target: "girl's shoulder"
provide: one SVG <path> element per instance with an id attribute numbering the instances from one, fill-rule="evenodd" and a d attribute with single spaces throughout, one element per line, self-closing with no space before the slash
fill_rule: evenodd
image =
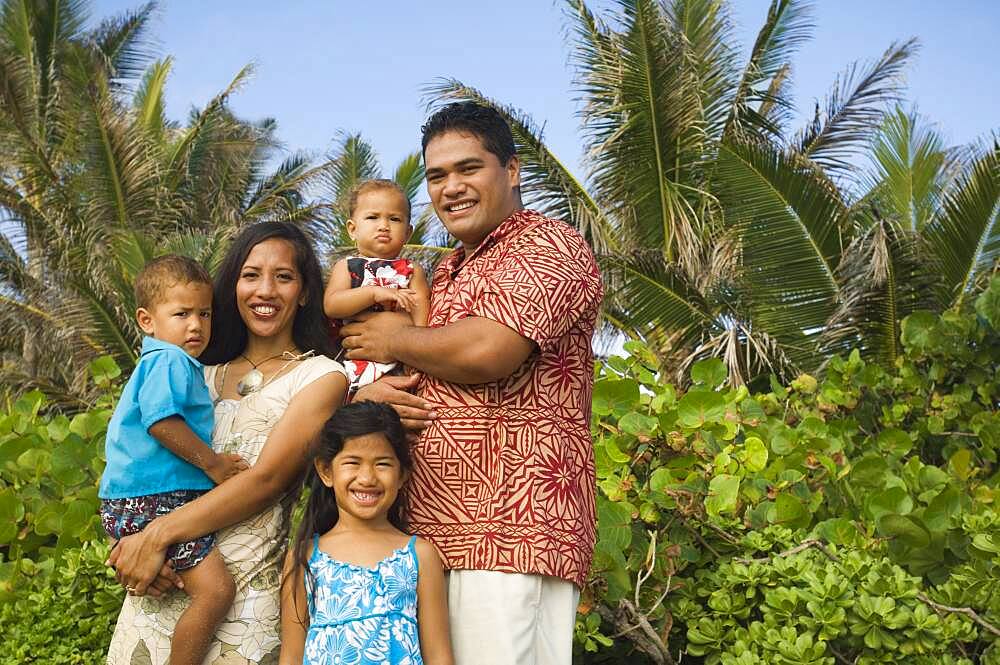
<path id="1" fill-rule="evenodd" d="M 425 566 L 433 566 L 439 570 L 443 568 L 442 558 L 436 546 L 430 541 L 417 536 L 412 536 L 411 539 L 413 549 L 421 568 L 425 568 Z"/>

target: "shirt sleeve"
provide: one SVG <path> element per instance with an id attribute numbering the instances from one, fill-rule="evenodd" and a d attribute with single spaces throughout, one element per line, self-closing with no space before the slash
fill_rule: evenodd
<path id="1" fill-rule="evenodd" d="M 158 421 L 175 415 L 183 417 L 188 398 L 193 373 L 188 360 L 171 351 L 157 351 L 148 355 L 144 360 L 147 364 L 137 396 L 137 401 L 141 416 L 140 420 L 143 427 L 147 430 Z"/>
<path id="2" fill-rule="evenodd" d="M 594 258 L 581 239 L 579 243 L 570 243 L 559 246 L 540 242 L 519 248 L 514 252 L 486 278 L 485 286 L 478 301 L 473 304 L 470 315 L 486 318 L 503 324 L 536 343 L 543 352 L 561 338 L 576 324 L 583 314 L 597 307 L 602 295 L 601 281 Z"/>

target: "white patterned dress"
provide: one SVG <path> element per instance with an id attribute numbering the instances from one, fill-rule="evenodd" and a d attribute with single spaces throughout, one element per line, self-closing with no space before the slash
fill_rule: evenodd
<path id="1" fill-rule="evenodd" d="M 298 486 L 266 510 L 217 533 L 217 545 L 236 584 L 236 596 L 233 606 L 218 630 L 205 661 L 205 665 L 269 665 L 277 663 L 280 649 L 280 571 L 288 538 L 290 512 L 298 496 Z M 213 447 L 216 452 L 238 453 L 252 465 L 256 462 L 271 430 L 281 417 L 293 397 L 301 390 L 321 377 L 334 372 L 345 374 L 340 364 L 324 356 L 315 356 L 301 361 L 287 373 L 267 383 L 258 391 L 238 400 L 220 399 L 214 387 L 218 366 L 206 367 L 205 377 L 215 404 Z M 109 650 L 108 665 L 166 665 L 169 659 L 170 641 L 176 622 L 189 600 L 183 591 L 174 591 L 164 598 L 126 596 Z"/>

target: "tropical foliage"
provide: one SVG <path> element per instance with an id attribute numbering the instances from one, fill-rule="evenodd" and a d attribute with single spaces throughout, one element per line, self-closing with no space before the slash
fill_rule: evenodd
<path id="1" fill-rule="evenodd" d="M 286 220 L 309 227 L 321 248 L 341 245 L 346 192 L 357 180 L 381 175 L 373 150 L 358 136 L 347 136 L 328 159 L 316 165 L 296 154 L 269 170 L 279 153 L 274 120 L 248 122 L 233 116 L 227 100 L 252 77 L 252 67 L 246 67 L 202 109 L 193 110 L 184 125 L 167 120 L 163 99 L 172 60 L 154 61 L 146 47 L 146 34 L 153 4 L 105 22 L 94 31 L 84 31 L 85 2 L 6 0 L 0 8 L 0 206 L 5 218 L 0 244 L 0 348 L 6 361 L 0 369 L 5 386 L 42 387 L 50 396 L 77 408 L 95 397 L 83 393 L 88 362 L 108 353 L 126 370 L 133 365 L 141 334 L 134 324 L 132 287 L 135 274 L 149 258 L 172 251 L 190 255 L 214 269 L 234 232 L 244 224 L 267 220 Z M 395 177 L 413 199 L 424 174 L 417 154 L 412 154 L 396 170 Z M 433 236 L 434 220 L 425 214 L 420 219 L 418 239 Z"/>
<path id="2" fill-rule="evenodd" d="M 654 663 L 699 662 L 727 665 L 938 664 L 1000 663 L 1000 511 L 1000 409 L 1000 276 L 971 307 L 938 315 L 920 310 L 902 320 L 901 353 L 890 370 L 864 360 L 857 351 L 832 359 L 822 381 L 803 373 L 786 386 L 774 381 L 766 394 L 722 387 L 728 371 L 718 358 L 694 363 L 686 393 L 654 375 L 655 358 L 643 344 L 630 342 L 628 357 L 610 357 L 595 386 L 593 430 L 598 481 L 599 533 L 594 568 L 576 630 L 583 647 L 592 652 L 616 642 L 607 662 L 635 662 L 639 652 Z"/>
<path id="3" fill-rule="evenodd" d="M 817 371 L 833 353 L 856 349 L 888 367 L 899 354 L 899 320 L 920 307 L 940 312 L 963 300 L 993 270 L 1000 252 L 1000 145 L 995 141 L 957 150 L 945 148 L 939 135 L 918 116 L 901 110 L 901 74 L 918 49 L 915 40 L 890 45 L 876 62 L 850 64 L 805 128 L 790 130 L 792 57 L 811 32 L 809 3 L 799 0 L 773 0 L 748 58 L 741 61 L 727 2 L 720 0 L 617 0 L 604 15 L 595 14 L 583 0 L 567 0 L 586 169 L 578 178 L 545 145 L 537 125 L 525 114 L 455 80 L 442 80 L 427 90 L 434 103 L 466 98 L 496 106 L 512 123 L 524 167 L 523 180 L 534 206 L 574 224 L 589 240 L 601 260 L 609 290 L 604 314 L 609 325 L 650 346 L 662 367 L 684 382 L 687 368 L 698 358 L 720 357 L 736 385 L 774 372 L 791 377 L 798 370 Z"/>

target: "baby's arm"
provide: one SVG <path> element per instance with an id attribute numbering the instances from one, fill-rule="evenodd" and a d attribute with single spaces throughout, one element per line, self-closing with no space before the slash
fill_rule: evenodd
<path id="1" fill-rule="evenodd" d="M 409 291 L 404 289 L 392 289 L 374 286 L 367 286 L 352 288 L 350 274 L 346 259 L 337 262 L 331 270 L 329 280 L 324 293 L 324 312 L 328 318 L 349 318 L 370 308 L 377 303 L 385 305 L 392 303 L 403 309 L 408 310 Z"/>
<path id="2" fill-rule="evenodd" d="M 202 470 L 217 484 L 249 468 L 248 463 L 237 454 L 217 454 L 193 432 L 182 417 L 175 415 L 160 420 L 151 425 L 148 431 L 159 443 L 179 457 Z"/>
<path id="3" fill-rule="evenodd" d="M 414 263 L 414 271 L 410 281 L 410 288 L 415 292 L 414 303 L 410 313 L 414 326 L 426 327 L 429 316 L 430 300 L 430 287 L 424 269 L 418 264 Z"/>
<path id="4" fill-rule="evenodd" d="M 455 665 L 450 640 L 449 619 L 443 567 L 439 556 L 434 546 L 430 542 L 417 538 L 416 549 L 419 567 L 419 574 L 417 586 L 417 606 L 419 639 L 422 658 L 426 665 Z"/>
<path id="5" fill-rule="evenodd" d="M 302 566 L 295 566 L 294 552 L 290 550 L 286 556 L 281 586 L 281 644 L 279 665 L 301 665 L 303 661 L 304 647 L 309 620 L 304 583 L 304 570 Z"/>

